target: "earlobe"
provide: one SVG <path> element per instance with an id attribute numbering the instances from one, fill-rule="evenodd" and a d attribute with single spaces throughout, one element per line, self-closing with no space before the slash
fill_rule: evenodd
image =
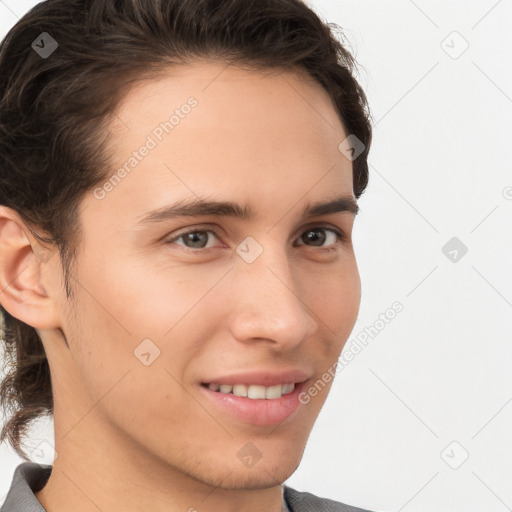
<path id="1" fill-rule="evenodd" d="M 10 208 L 0 205 L 0 302 L 10 315 L 37 329 L 50 329 L 58 326 L 55 308 L 55 298 L 50 296 L 47 289 L 42 281 L 43 267 L 49 260 L 49 249 L 43 247 L 40 243 L 31 233 L 29 228 L 16 212 Z"/>

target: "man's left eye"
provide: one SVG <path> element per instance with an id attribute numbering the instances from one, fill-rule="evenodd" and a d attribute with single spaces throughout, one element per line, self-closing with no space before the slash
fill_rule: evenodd
<path id="1" fill-rule="evenodd" d="M 328 237 L 322 234 L 318 235 L 319 232 L 329 232 L 334 236 L 330 239 L 334 238 L 333 243 L 327 245 L 334 245 L 338 241 L 343 241 L 344 237 L 343 233 L 342 233 L 330 228 L 319 227 L 315 228 L 309 229 L 303 233 L 299 239 L 311 241 L 320 243 L 321 247 L 323 243 Z M 303 245 L 302 243 L 298 245 Z"/>

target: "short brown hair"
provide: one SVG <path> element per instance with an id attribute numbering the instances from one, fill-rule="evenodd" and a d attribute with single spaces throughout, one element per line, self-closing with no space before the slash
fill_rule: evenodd
<path id="1" fill-rule="evenodd" d="M 205 58 L 262 69 L 304 70 L 322 85 L 332 98 L 347 134 L 355 135 L 364 145 L 364 150 L 353 162 L 353 190 L 358 199 L 368 184 L 367 158 L 372 135 L 368 104 L 363 90 L 355 78 L 355 59 L 342 43 L 343 33 L 337 25 L 324 23 L 315 12 L 301 0 L 71 0 L 48 0 L 39 3 L 14 25 L 0 45 L 0 203 L 15 210 L 40 241 L 57 246 L 62 261 L 67 297 L 73 296 L 69 278 L 80 239 L 78 205 L 86 193 L 105 180 L 111 169 L 104 128 L 124 95 L 135 82 L 156 76 L 169 65 L 187 63 L 196 58 Z M 0 386 L 0 402 L 4 408 L 7 420 L 1 432 L 0 441 L 7 440 L 23 459 L 30 460 L 20 446 L 31 421 L 42 415 L 53 415 L 53 398 L 49 366 L 41 340 L 34 328 L 13 317 L 2 306 L 5 364 L 10 366 Z M 55 48 L 51 55 L 42 55 L 33 44 L 42 37 Z"/>

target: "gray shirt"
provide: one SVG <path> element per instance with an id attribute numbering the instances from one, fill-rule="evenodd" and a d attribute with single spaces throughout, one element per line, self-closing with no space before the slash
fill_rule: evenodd
<path id="1" fill-rule="evenodd" d="M 16 467 L 10 488 L 0 512 L 46 512 L 34 494 L 45 486 L 52 471 L 52 465 L 42 465 L 32 462 L 23 462 Z M 321 498 L 309 493 L 297 491 L 283 484 L 283 505 L 282 512 L 370 512 L 368 511 L 328 499 Z"/>

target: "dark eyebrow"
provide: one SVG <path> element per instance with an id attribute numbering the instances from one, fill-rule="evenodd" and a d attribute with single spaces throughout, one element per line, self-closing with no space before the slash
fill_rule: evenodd
<path id="1" fill-rule="evenodd" d="M 185 217 L 212 216 L 224 216 L 237 218 L 245 220 L 254 220 L 257 216 L 255 210 L 251 204 L 239 204 L 227 201 L 225 202 L 207 200 L 199 198 L 192 200 L 182 200 L 172 205 L 168 206 L 148 212 L 142 219 L 138 221 L 138 224 L 148 224 Z M 302 218 L 307 218 L 341 212 L 347 212 L 356 215 L 359 211 L 359 206 L 353 197 L 349 196 L 340 196 L 325 202 L 307 203 L 304 208 L 302 214 Z"/>

